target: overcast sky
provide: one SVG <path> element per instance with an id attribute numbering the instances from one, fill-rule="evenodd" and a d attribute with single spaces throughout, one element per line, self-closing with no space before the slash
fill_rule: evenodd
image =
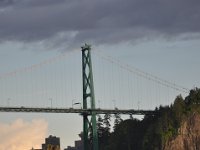
<path id="1" fill-rule="evenodd" d="M 79 45 L 84 41 L 88 41 L 94 44 L 110 44 L 128 42 L 134 42 L 143 38 L 150 39 L 160 37 L 167 38 L 176 38 L 187 35 L 188 37 L 197 36 L 200 31 L 200 1 L 198 0 L 150 0 L 151 1 L 143 0 L 102 0 L 100 1 L 94 0 L 28 0 L 0 0 L 0 42 L 11 41 L 30 42 L 53 41 L 55 45 L 58 43 L 66 43 L 72 46 Z"/>
<path id="2" fill-rule="evenodd" d="M 195 86 L 200 87 L 200 73 L 199 69 L 200 61 L 200 0 L 0 0 L 0 75 L 18 69 L 36 64 L 56 56 L 66 50 L 80 50 L 80 47 L 86 42 L 91 44 L 95 50 L 102 50 L 107 54 L 117 58 L 126 63 L 167 80 L 175 82 L 189 89 Z M 55 116 L 35 115 L 30 116 L 26 115 L 8 114 L 1 114 L 0 126 L 3 126 L 8 131 L 16 128 L 20 125 L 28 130 L 35 130 L 34 125 L 39 126 L 43 123 L 44 129 L 39 130 L 42 137 L 54 134 L 61 137 L 62 143 L 65 147 L 78 138 L 77 134 L 82 130 L 82 121 L 80 116 L 74 117 L 68 117 L 65 121 L 55 124 L 64 118 L 61 115 L 55 119 Z M 6 146 L 13 145 L 9 150 L 19 150 L 20 145 L 15 145 L 19 141 L 13 140 L 5 141 L 0 140 L 0 149 L 4 149 Z M 38 138 L 38 132 L 30 132 L 34 136 L 32 146 L 42 144 L 42 139 Z M 63 132 L 63 124 L 71 126 L 77 125 L 69 130 L 66 136 Z M 23 133 L 15 132 L 6 138 L 15 139 Z M 0 139 L 4 139 L 5 132 L 0 129 Z"/>

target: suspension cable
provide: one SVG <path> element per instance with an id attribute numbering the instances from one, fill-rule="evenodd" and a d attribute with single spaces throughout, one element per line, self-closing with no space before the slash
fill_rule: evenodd
<path id="1" fill-rule="evenodd" d="M 115 58 L 112 56 L 106 54 L 101 51 L 102 52 L 98 51 L 93 51 L 94 55 L 95 54 L 101 58 L 107 61 L 108 62 L 109 62 L 118 66 L 122 69 L 127 71 L 131 73 L 146 79 L 149 80 L 153 81 L 154 82 L 163 86 L 168 87 L 181 92 L 188 93 L 189 93 L 189 89 L 186 88 L 177 84 L 171 82 L 163 79 L 152 74 L 148 73 L 133 66 L 131 66 L 123 62 L 116 58 Z"/>

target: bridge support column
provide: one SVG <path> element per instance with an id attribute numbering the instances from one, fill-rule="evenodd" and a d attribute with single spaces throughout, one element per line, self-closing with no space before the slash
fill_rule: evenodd
<path id="1" fill-rule="evenodd" d="M 85 44 L 82 48 L 82 71 L 83 89 L 83 109 L 88 109 L 94 110 L 95 108 L 95 100 L 94 89 L 93 78 L 92 67 L 91 54 L 90 52 L 91 48 L 89 45 Z M 96 122 L 96 112 L 93 112 L 92 110 L 91 114 L 83 114 L 83 124 L 84 150 L 98 150 L 98 138 Z M 92 139 L 89 139 L 90 138 Z M 93 143 L 90 143 L 91 142 Z"/>

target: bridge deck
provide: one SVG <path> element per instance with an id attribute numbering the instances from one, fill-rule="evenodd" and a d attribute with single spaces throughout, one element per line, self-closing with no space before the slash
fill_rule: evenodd
<path id="1" fill-rule="evenodd" d="M 44 113 L 75 113 L 86 114 L 90 115 L 92 113 L 90 112 L 95 112 L 97 114 L 105 114 L 109 113 L 110 114 L 127 114 L 144 115 L 153 115 L 155 112 L 152 110 L 143 110 L 125 109 L 83 109 L 65 108 L 48 108 L 26 107 L 0 107 L 0 112 L 21 112 Z"/>

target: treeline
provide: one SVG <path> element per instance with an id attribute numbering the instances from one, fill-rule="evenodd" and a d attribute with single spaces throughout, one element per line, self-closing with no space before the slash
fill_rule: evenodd
<path id="1" fill-rule="evenodd" d="M 184 100 L 181 95 L 177 96 L 174 102 L 171 106 L 161 106 L 155 109 L 155 114 L 153 115 L 144 116 L 144 119 L 140 121 L 141 120 L 134 119 L 130 114 L 130 119 L 126 120 L 122 120 L 119 114 L 115 114 L 114 125 L 112 132 L 111 129 L 111 115 L 107 114 L 103 116 L 98 115 L 97 125 L 99 140 L 99 144 L 100 150 L 161 150 L 167 141 L 177 136 L 179 127 L 184 120 L 190 115 L 195 112 L 200 113 L 200 89 L 196 88 L 191 90 L 188 96 Z"/>

